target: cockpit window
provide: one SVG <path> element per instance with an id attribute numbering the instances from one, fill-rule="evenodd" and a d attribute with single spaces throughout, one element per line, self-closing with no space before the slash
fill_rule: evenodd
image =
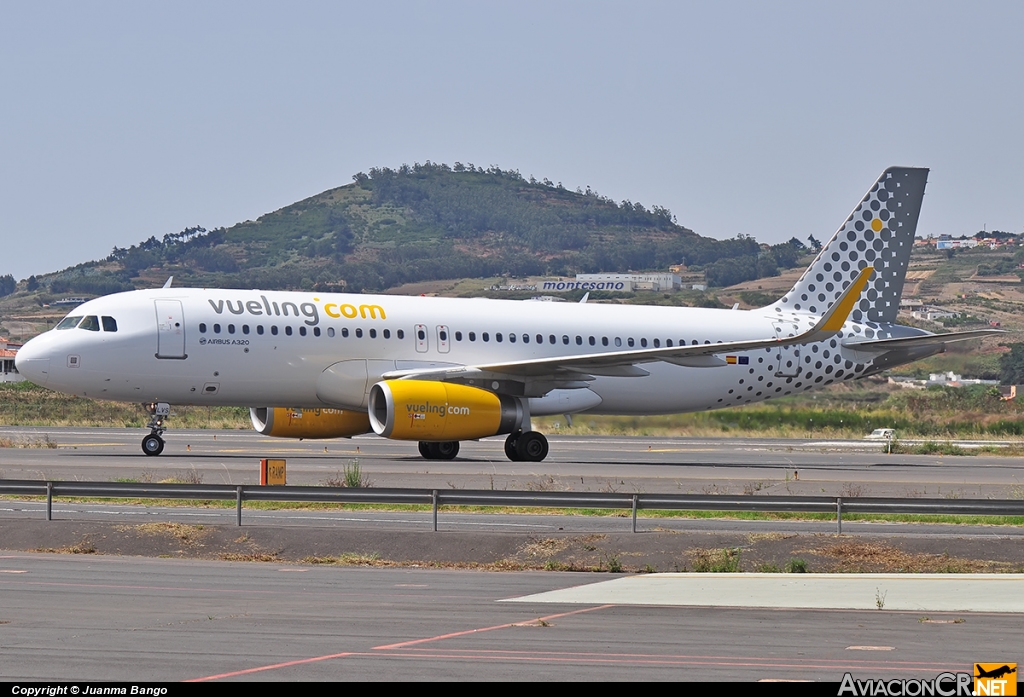
<path id="1" fill-rule="evenodd" d="M 100 327 L 99 322 L 97 316 L 86 316 L 81 323 L 78 328 L 79 328 L 91 331 L 99 331 Z"/>
<path id="2" fill-rule="evenodd" d="M 108 316 L 102 316 L 102 327 L 105 332 L 117 332 L 117 324 L 116 320 L 112 317 Z"/>
<path id="3" fill-rule="evenodd" d="M 63 330 L 75 328 L 81 320 L 83 316 L 68 316 L 59 323 L 56 328 L 58 330 Z"/>

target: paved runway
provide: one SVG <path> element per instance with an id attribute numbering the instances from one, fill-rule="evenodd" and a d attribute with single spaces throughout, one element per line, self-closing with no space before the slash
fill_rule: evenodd
<path id="1" fill-rule="evenodd" d="M 549 680 L 576 681 L 809 679 L 838 682 L 847 670 L 856 678 L 931 678 L 944 671 L 969 670 L 974 661 L 1019 661 L 1020 615 L 1004 612 L 941 612 L 922 605 L 913 611 L 801 609 L 758 607 L 682 606 L 584 599 L 581 594 L 600 593 L 606 574 L 452 572 L 424 569 L 334 568 L 115 557 L 74 558 L 60 555 L 0 553 L 0 643 L 3 647 L 0 678 L 7 681 L 190 680 Z M 562 601 L 529 596 L 553 592 L 567 595 Z"/>
<path id="2" fill-rule="evenodd" d="M 260 457 L 286 457 L 289 484 L 321 484 L 340 477 L 345 466 L 355 460 L 373 486 L 390 487 L 646 492 L 936 497 L 960 498 L 981 497 L 1011 498 L 1024 496 L 1024 458 L 984 454 L 968 457 L 926 455 L 885 455 L 879 442 L 766 439 L 730 439 L 627 437 L 551 437 L 551 455 L 543 463 L 512 463 L 503 456 L 501 437 L 463 443 L 460 457 L 452 461 L 427 461 L 417 456 L 415 443 L 396 442 L 369 436 L 348 440 L 302 441 L 271 439 L 249 431 L 169 431 L 164 455 L 145 458 L 138 446 L 144 431 L 137 429 L 0 428 L 0 437 L 39 446 L 48 438 L 59 447 L 0 448 L 0 475 L 7 478 L 152 481 L 200 477 L 207 483 L 257 483 Z"/>

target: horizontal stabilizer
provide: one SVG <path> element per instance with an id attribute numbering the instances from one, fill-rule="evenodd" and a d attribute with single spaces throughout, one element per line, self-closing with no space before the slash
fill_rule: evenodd
<path id="1" fill-rule="evenodd" d="M 844 342 L 844 347 L 858 351 L 879 352 L 894 350 L 939 346 L 951 343 L 981 338 L 987 336 L 1008 333 L 1004 330 L 992 329 L 985 329 L 943 334 L 931 334 L 909 337 L 852 342 Z"/>

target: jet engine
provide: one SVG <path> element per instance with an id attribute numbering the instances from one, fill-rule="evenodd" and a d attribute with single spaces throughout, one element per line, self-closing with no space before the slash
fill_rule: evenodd
<path id="1" fill-rule="evenodd" d="M 428 442 L 444 442 L 475 439 L 514 432 L 523 427 L 524 413 L 519 400 L 474 387 L 442 382 L 414 380 L 388 380 L 373 384 L 369 396 L 369 419 L 374 432 L 387 438 Z"/>
<path id="2" fill-rule="evenodd" d="M 303 409 L 260 407 L 262 408 L 250 408 L 251 421 L 255 430 L 264 435 L 278 437 L 306 439 L 321 439 L 353 436 L 371 431 L 367 414 L 362 412 L 327 408 Z"/>

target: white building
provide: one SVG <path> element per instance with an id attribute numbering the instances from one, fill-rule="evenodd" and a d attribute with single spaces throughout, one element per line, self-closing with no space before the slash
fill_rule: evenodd
<path id="1" fill-rule="evenodd" d="M 17 382 L 25 380 L 17 370 L 15 366 L 15 358 L 19 345 L 12 345 L 7 338 L 0 337 L 0 382 Z"/>

